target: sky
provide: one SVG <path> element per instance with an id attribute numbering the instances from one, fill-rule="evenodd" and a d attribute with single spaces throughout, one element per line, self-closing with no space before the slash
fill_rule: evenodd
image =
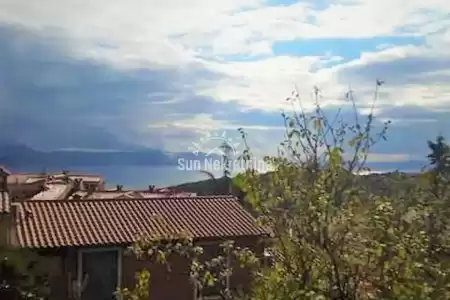
<path id="1" fill-rule="evenodd" d="M 373 157 L 381 161 L 406 160 L 426 156 L 426 140 L 435 138 L 438 133 L 448 137 L 450 125 L 450 2 L 446 0 L 323 0 L 303 1 L 281 0 L 127 0 L 0 0 L 0 139 L 19 142 L 38 149 L 126 149 L 148 147 L 175 152 L 186 152 L 210 134 L 224 134 L 235 143 L 238 138 L 237 127 L 246 129 L 252 149 L 272 155 L 283 138 L 283 120 L 279 113 L 289 108 L 285 100 L 296 88 L 306 111 L 312 108 L 311 94 L 314 86 L 319 86 L 322 96 L 321 105 L 330 112 L 350 105 L 343 97 L 350 87 L 354 93 L 359 113 L 364 116 L 371 106 L 376 79 L 384 79 L 376 106 L 376 122 L 392 119 L 387 141 L 377 146 Z"/>

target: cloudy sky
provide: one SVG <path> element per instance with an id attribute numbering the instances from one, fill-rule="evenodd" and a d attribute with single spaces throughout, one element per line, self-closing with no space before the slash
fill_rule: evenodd
<path id="1" fill-rule="evenodd" d="M 207 132 L 227 132 L 229 138 L 236 138 L 236 128 L 242 127 L 247 130 L 255 148 L 270 153 L 282 138 L 280 111 L 286 106 L 285 99 L 296 85 L 307 110 L 313 85 L 319 85 L 323 95 L 323 103 L 330 111 L 346 104 L 342 96 L 351 85 L 361 113 L 368 112 L 376 78 L 382 78 L 386 82 L 377 105 L 377 120 L 393 119 L 388 141 L 375 150 L 388 160 L 423 156 L 426 150 L 426 139 L 432 139 L 439 133 L 447 134 L 450 122 L 450 2 L 446 0 L 321 0 L 303 1 L 281 0 L 57 0 L 0 0 L 0 138 L 9 141 L 17 141 L 39 149 L 123 149 L 135 146 L 153 147 L 169 151 L 186 151 Z"/>

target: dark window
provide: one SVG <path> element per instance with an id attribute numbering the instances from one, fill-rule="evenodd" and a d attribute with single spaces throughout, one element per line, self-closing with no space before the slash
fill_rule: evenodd
<path id="1" fill-rule="evenodd" d="M 112 250 L 110 251 L 104 251 L 82 252 L 82 268 L 83 280 L 87 275 L 87 283 L 82 293 L 82 300 L 111 300 L 115 298 L 113 294 L 117 287 L 118 283 L 118 250 Z"/>

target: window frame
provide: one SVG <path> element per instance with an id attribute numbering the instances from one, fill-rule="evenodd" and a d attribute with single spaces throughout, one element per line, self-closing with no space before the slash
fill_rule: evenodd
<path id="1" fill-rule="evenodd" d="M 116 288 L 120 288 L 122 284 L 123 262 L 123 249 L 120 247 L 104 247 L 100 248 L 82 248 L 78 249 L 77 254 L 77 285 L 81 286 L 83 279 L 83 254 L 97 252 L 116 252 L 117 256 L 117 284 Z M 82 300 L 82 293 L 81 289 L 77 289 L 77 296 Z"/>

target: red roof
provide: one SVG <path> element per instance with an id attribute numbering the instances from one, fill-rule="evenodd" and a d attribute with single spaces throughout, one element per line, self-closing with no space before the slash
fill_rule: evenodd
<path id="1" fill-rule="evenodd" d="M 267 231 L 256 225 L 254 219 L 238 202 L 236 198 L 229 196 L 202 196 L 181 198 L 123 199 L 95 199 L 48 201 L 35 200 L 24 202 L 20 215 L 22 219 L 18 222 L 17 233 L 20 246 L 36 248 L 119 244 L 133 243 L 137 235 L 144 234 L 166 235 L 187 232 L 194 238 L 224 238 L 242 236 L 255 236 L 266 235 Z"/>

